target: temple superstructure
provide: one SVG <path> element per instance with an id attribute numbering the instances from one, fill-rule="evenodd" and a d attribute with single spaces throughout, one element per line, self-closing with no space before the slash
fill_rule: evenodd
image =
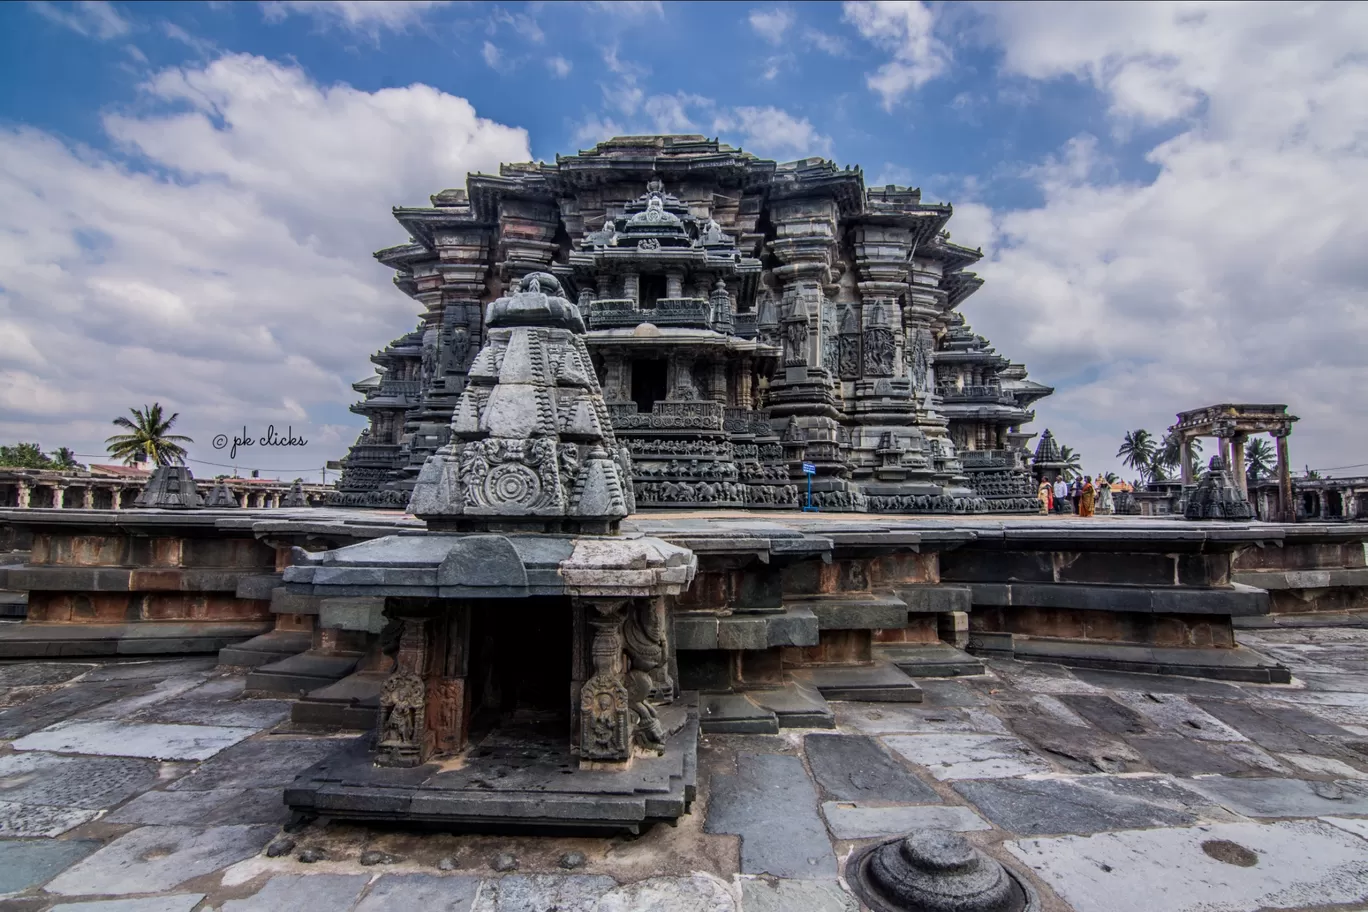
<path id="1" fill-rule="evenodd" d="M 465 187 L 433 195 L 431 207 L 394 210 L 411 241 L 375 255 L 396 271 L 395 285 L 424 305 L 419 327 L 372 358 L 381 373 L 355 386 L 365 399 L 352 408 L 372 422 L 349 454 L 334 503 L 391 507 L 408 503 L 424 462 L 452 439 L 452 420 L 476 354 L 485 342 L 486 308 L 533 272 L 554 276 L 584 318 L 587 344 L 615 436 L 628 452 L 638 508 L 703 507 L 798 509 L 809 497 L 821 509 L 881 512 L 969 512 L 1035 510 L 1026 469 L 1029 404 L 1053 390 L 1026 380 L 1024 372 L 968 331 L 956 309 L 983 281 L 966 270 L 982 253 L 949 242 L 950 205 L 922 203 L 920 191 L 901 187 L 866 188 L 861 171 L 816 158 L 781 165 L 700 136 L 618 137 L 552 163 L 503 165 L 498 175 L 472 174 Z"/>

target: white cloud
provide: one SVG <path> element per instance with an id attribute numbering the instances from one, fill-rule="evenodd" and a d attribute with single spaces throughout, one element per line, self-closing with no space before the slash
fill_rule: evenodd
<path id="1" fill-rule="evenodd" d="M 1354 4 L 1068 4 L 1064 9 L 1037 4 L 982 6 L 1008 78 L 1084 80 L 1101 91 L 1116 125 L 1169 125 L 1168 139 L 1152 142 L 1146 157 L 1155 177 L 1124 181 L 1097 137 L 1078 135 L 1049 160 L 1027 172 L 1043 194 L 1042 205 L 978 218 L 977 238 L 962 229 L 962 206 L 951 223 L 957 241 L 991 250 L 979 271 L 990 281 L 964 308 L 970 320 L 1013 358 L 1025 360 L 1037 379 L 1065 387 L 1041 405 L 1039 422 L 1084 453 L 1088 470 L 1110 467 L 1123 431 L 1140 425 L 1160 433 L 1180 410 L 1221 401 L 1286 402 L 1302 419 L 1292 440 L 1294 463 L 1327 466 L 1361 463 L 1368 444 L 1368 369 L 1360 343 L 1368 324 L 1368 221 L 1368 67 L 1362 37 L 1368 33 L 1368 7 Z"/>
<path id="2" fill-rule="evenodd" d="M 500 69 L 503 62 L 502 54 L 499 48 L 491 42 L 485 41 L 482 48 L 482 56 L 486 64 L 493 69 Z"/>
<path id="3" fill-rule="evenodd" d="M 155 400 L 182 414 L 178 427 L 196 439 L 191 456 L 224 463 L 209 444 L 215 433 L 293 423 L 311 447 L 241 456 L 238 465 L 280 469 L 321 464 L 342 454 L 352 435 L 335 423 L 355 395 L 348 385 L 371 370 L 368 354 L 414 326 L 418 307 L 392 287 L 390 272 L 369 257 L 372 250 L 404 241 L 404 231 L 388 216 L 391 205 L 422 205 L 439 188 L 462 185 L 467 172 L 530 159 L 527 133 L 479 118 L 469 102 L 423 85 L 365 93 L 345 85 L 319 86 L 299 69 L 244 55 L 230 55 L 204 66 L 161 71 L 145 86 L 149 105 L 104 119 L 105 130 L 128 157 L 107 155 L 26 126 L 0 128 L 0 304 L 0 437 L 100 454 L 113 416 Z"/>
<path id="4" fill-rule="evenodd" d="M 752 9 L 748 16 L 749 25 L 762 39 L 776 46 L 783 43 L 788 32 L 796 22 L 796 17 L 792 10 L 783 6 L 773 6 L 766 8 Z"/>
<path id="5" fill-rule="evenodd" d="M 724 133 L 731 133 L 741 141 L 737 143 L 747 150 L 783 158 L 797 159 L 815 156 L 827 156 L 831 154 L 832 142 L 830 137 L 820 134 L 807 118 L 798 118 L 778 108 L 741 106 L 720 114 L 714 121 L 713 128 Z"/>
<path id="6" fill-rule="evenodd" d="M 558 55 L 547 59 L 546 64 L 548 68 L 555 77 L 563 79 L 567 77 L 572 71 L 572 63 L 564 57 Z"/>
<path id="7" fill-rule="evenodd" d="M 845 56 L 848 51 L 845 41 L 838 36 L 829 34 L 813 28 L 806 28 L 803 33 L 803 38 L 805 42 L 823 52 L 832 56 Z"/>
<path id="8" fill-rule="evenodd" d="M 83 0 L 70 4 L 60 4 L 46 0 L 32 0 L 30 7 L 45 18 L 85 36 L 107 41 L 128 34 L 131 30 L 131 24 L 112 3 L 95 0 Z"/>
<path id="9" fill-rule="evenodd" d="M 592 11 L 607 14 L 626 19 L 640 19 L 664 16 L 664 6 L 661 0 L 594 0 L 586 4 L 586 8 Z"/>
<path id="10" fill-rule="evenodd" d="M 268 0 L 262 3 L 263 14 L 268 21 L 275 22 L 282 20 L 292 13 L 310 15 L 323 25 L 337 25 L 352 31 L 376 35 L 380 30 L 403 31 L 420 22 L 433 10 L 449 5 L 452 0 Z"/>
<path id="11" fill-rule="evenodd" d="M 879 95 L 886 110 L 890 110 L 909 92 L 920 87 L 946 70 L 950 57 L 949 49 L 933 34 L 935 19 L 932 10 L 918 0 L 847 0 L 843 6 L 843 19 L 855 26 L 860 35 L 887 53 L 892 53 L 892 58 L 866 77 L 868 87 Z"/>

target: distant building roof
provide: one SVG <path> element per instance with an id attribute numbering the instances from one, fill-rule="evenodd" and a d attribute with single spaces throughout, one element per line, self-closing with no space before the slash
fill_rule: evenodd
<path id="1" fill-rule="evenodd" d="M 132 477 L 148 477 L 151 473 L 151 467 L 146 468 L 136 464 L 131 466 L 103 464 L 90 464 L 88 468 L 91 474 L 95 476 Z"/>

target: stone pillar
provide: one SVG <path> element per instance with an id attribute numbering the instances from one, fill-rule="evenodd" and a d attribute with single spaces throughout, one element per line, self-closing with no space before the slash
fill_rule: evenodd
<path id="1" fill-rule="evenodd" d="M 21 480 L 16 483 L 17 508 L 29 508 L 31 503 L 31 496 L 32 492 L 29 484 L 26 480 Z"/>
<path id="2" fill-rule="evenodd" d="M 270 508 L 279 508 L 281 505 L 281 496 L 280 492 L 272 492 L 270 495 L 270 502 L 269 504 Z"/>
<path id="3" fill-rule="evenodd" d="M 1323 487 L 1318 493 L 1318 519 L 1323 521 L 1327 519 L 1329 515 L 1328 510 L 1328 493 Z"/>
<path id="4" fill-rule="evenodd" d="M 1236 485 L 1244 498 L 1248 501 L 1248 492 L 1247 475 L 1245 469 L 1245 444 L 1248 436 L 1239 434 L 1231 439 L 1231 462 L 1229 467 L 1233 474 Z"/>
<path id="5" fill-rule="evenodd" d="M 1180 447 L 1180 460 L 1181 482 L 1185 487 L 1193 484 L 1192 452 L 1191 443 L 1191 438 L 1183 434 Z"/>
<path id="6" fill-rule="evenodd" d="M 666 274 L 666 298 L 679 298 L 683 297 L 683 276 L 681 272 L 675 271 L 671 271 Z"/>
<path id="7" fill-rule="evenodd" d="M 629 272 L 624 275 L 623 280 L 623 297 L 634 301 L 640 307 L 639 281 L 639 275 L 634 272 Z"/>
<path id="8" fill-rule="evenodd" d="M 250 504 L 250 494 L 247 492 L 242 492 L 236 495 L 242 509 L 248 508 Z"/>
<path id="9" fill-rule="evenodd" d="M 630 398 L 630 389 L 624 385 L 624 360 L 621 355 L 611 354 L 605 360 L 605 374 L 604 393 L 607 401 L 624 401 Z"/>
<path id="10" fill-rule="evenodd" d="M 86 485 L 82 492 L 82 509 L 86 510 L 90 510 L 94 509 L 94 490 L 92 486 Z"/>
<path id="11" fill-rule="evenodd" d="M 117 485 L 111 488 L 111 509 L 115 511 L 121 510 L 121 499 L 123 490 L 122 486 Z"/>
<path id="12" fill-rule="evenodd" d="M 624 677 L 624 644 L 622 632 L 626 602 L 621 600 L 594 600 L 586 603 L 585 612 L 590 640 L 587 650 L 591 658 L 593 673 L 582 685 L 579 704 L 580 718 L 579 746 L 581 768 L 599 768 L 603 765 L 620 766 L 631 759 L 633 737 L 628 693 Z"/>
<path id="13" fill-rule="evenodd" d="M 63 503 L 66 487 L 63 485 L 55 485 L 52 487 L 53 493 L 53 498 L 52 505 L 54 509 L 61 509 L 64 507 Z"/>
<path id="14" fill-rule="evenodd" d="M 1276 471 L 1279 488 L 1278 502 L 1281 522 L 1289 523 L 1296 522 L 1296 506 L 1293 500 L 1293 494 L 1288 457 L 1287 437 L 1290 433 L 1290 427 L 1273 432 L 1276 454 Z"/>

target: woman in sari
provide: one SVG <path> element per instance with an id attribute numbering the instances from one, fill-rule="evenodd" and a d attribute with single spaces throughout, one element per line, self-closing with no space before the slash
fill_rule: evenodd
<path id="1" fill-rule="evenodd" d="M 1095 493 L 1096 493 L 1090 476 L 1086 476 L 1079 501 L 1079 508 L 1078 515 L 1081 517 L 1091 517 L 1094 515 Z"/>
<path id="2" fill-rule="evenodd" d="M 1053 492 L 1052 487 L 1048 480 L 1042 480 L 1039 486 L 1037 494 L 1037 498 L 1040 504 L 1040 514 L 1049 514 L 1053 508 Z"/>
<path id="3" fill-rule="evenodd" d="M 1097 511 L 1103 515 L 1112 515 L 1114 512 L 1114 505 L 1111 488 L 1110 484 L 1105 477 L 1099 477 L 1098 484 Z"/>

